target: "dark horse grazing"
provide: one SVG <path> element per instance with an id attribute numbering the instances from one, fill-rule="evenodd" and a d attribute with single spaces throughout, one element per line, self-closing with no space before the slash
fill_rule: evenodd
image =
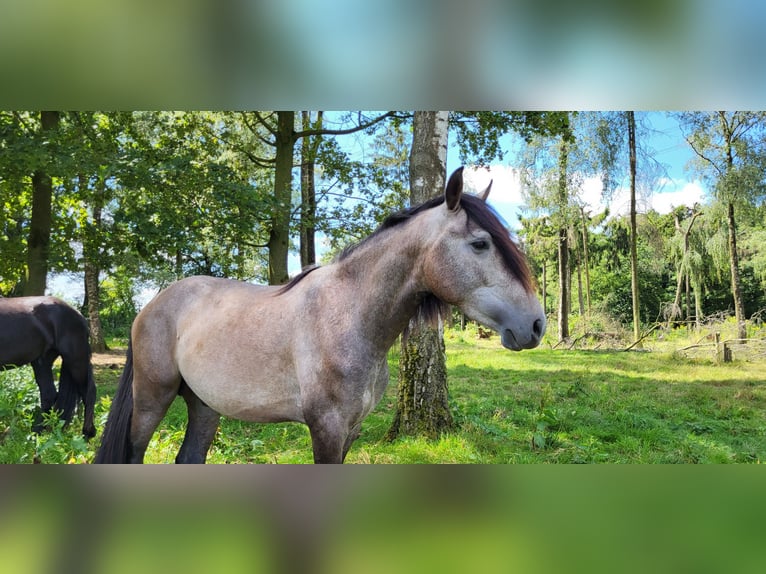
<path id="1" fill-rule="evenodd" d="M 94 415 L 96 392 L 92 371 L 88 326 L 81 314 L 66 303 L 55 297 L 33 297 L 0 298 L 0 368 L 31 364 L 40 393 L 41 412 L 46 413 L 53 409 L 59 411 L 66 424 L 72 419 L 78 398 L 84 402 L 84 420 L 82 434 L 88 438 L 95 436 Z M 58 393 L 53 380 L 52 363 L 60 356 L 62 361 Z M 39 416 L 34 428 L 36 433 L 42 430 L 42 417 Z"/>
<path id="2" fill-rule="evenodd" d="M 485 203 L 487 191 L 479 198 L 462 194 L 462 168 L 451 176 L 443 196 L 389 217 L 371 236 L 339 256 L 333 263 L 304 272 L 284 287 L 270 287 L 207 277 L 191 277 L 175 283 L 159 294 L 140 312 L 133 323 L 126 367 L 116 392 L 96 459 L 97 463 L 142 462 L 150 438 L 178 393 L 187 402 L 189 422 L 176 462 L 204 462 L 222 415 L 253 422 L 299 421 L 310 427 L 315 462 L 342 463 L 366 416 L 379 401 L 389 380 L 386 353 L 420 306 L 435 299 L 457 306 L 467 315 L 500 332 L 503 346 L 513 350 L 537 347 L 545 330 L 545 315 L 535 293 L 527 262 L 493 211 Z"/>

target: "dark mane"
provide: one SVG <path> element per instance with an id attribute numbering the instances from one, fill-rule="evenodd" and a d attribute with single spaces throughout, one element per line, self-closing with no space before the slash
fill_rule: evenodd
<path id="1" fill-rule="evenodd" d="M 489 233 L 495 246 L 498 250 L 508 270 L 522 285 L 529 292 L 533 291 L 534 287 L 533 279 L 524 255 L 516 244 L 511 238 L 506 225 L 494 209 L 481 199 L 473 195 L 463 194 L 460 200 L 460 206 L 466 213 L 469 220 Z M 444 196 L 440 195 L 417 206 L 405 209 L 388 216 L 374 232 L 359 242 L 346 248 L 336 257 L 334 261 L 342 261 L 364 245 L 373 241 L 386 230 L 402 225 L 424 211 L 439 206 L 445 202 Z M 305 269 L 279 290 L 277 294 L 281 294 L 288 291 L 318 267 L 314 266 Z"/>

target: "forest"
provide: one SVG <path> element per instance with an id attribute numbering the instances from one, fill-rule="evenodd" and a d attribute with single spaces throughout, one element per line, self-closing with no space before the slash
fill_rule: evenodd
<path id="1" fill-rule="evenodd" d="M 412 134 L 412 112 L 247 111 L 243 112 L 108 112 L 2 111 L 0 119 L 0 296 L 50 293 L 51 277 L 64 276 L 81 283 L 84 299 L 73 301 L 88 319 L 95 350 L 103 350 L 109 337 L 124 337 L 141 303 L 141 291 L 153 292 L 186 275 L 211 275 L 279 285 L 305 266 L 329 261 L 341 248 L 366 236 L 385 216 L 409 204 L 408 164 Z M 532 264 L 549 319 L 549 332 L 554 341 L 568 340 L 580 333 L 623 329 L 633 333 L 634 340 L 654 324 L 697 326 L 711 317 L 734 316 L 740 338 L 746 338 L 746 324 L 760 323 L 766 304 L 766 114 L 759 112 L 670 112 L 694 156 L 687 172 L 705 183 L 710 194 L 704 202 L 662 214 L 637 208 L 637 198 L 659 191 L 665 170 L 648 144 L 653 127 L 643 112 L 450 112 L 449 144 L 458 149 L 461 162 L 469 166 L 510 165 L 520 174 L 526 204 L 519 212 L 520 228 L 512 230 Z M 604 197 L 629 187 L 632 199 L 630 213 L 592 212 L 582 200 L 583 183 L 588 176 L 601 179 Z M 508 136 L 519 145 L 507 149 Z"/>

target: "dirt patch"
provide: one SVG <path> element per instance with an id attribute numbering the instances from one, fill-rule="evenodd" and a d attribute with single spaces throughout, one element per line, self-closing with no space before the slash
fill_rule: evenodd
<path id="1" fill-rule="evenodd" d="M 124 367 L 126 359 L 126 348 L 113 348 L 104 353 L 93 353 L 92 358 L 92 363 L 94 367 L 120 369 Z"/>

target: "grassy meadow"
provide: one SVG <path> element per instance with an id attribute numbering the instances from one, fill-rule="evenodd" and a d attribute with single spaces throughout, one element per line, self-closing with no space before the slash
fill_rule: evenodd
<path id="1" fill-rule="evenodd" d="M 761 356 L 751 360 L 736 357 L 732 363 L 717 364 L 711 351 L 692 355 L 672 351 L 699 340 L 683 340 L 684 334 L 647 338 L 642 351 L 551 349 L 550 343 L 535 350 L 516 353 L 503 350 L 497 337 L 479 338 L 475 330 L 448 330 L 445 337 L 451 401 L 456 430 L 435 441 L 408 437 L 389 443 L 383 440 L 394 415 L 398 358 L 398 348 L 390 351 L 391 383 L 382 401 L 364 423 L 361 436 L 353 445 L 346 462 L 359 464 L 444 463 L 758 463 L 766 460 L 766 360 Z M 30 367 L 0 372 L 0 463 L 90 463 L 100 438 L 87 443 L 79 436 L 80 420 L 64 430 L 54 417 L 51 431 L 38 436 L 31 433 L 32 418 L 38 395 Z M 207 460 L 211 463 L 310 463 L 312 459 L 308 429 L 300 424 L 250 424 L 224 418 Z M 150 443 L 146 461 L 152 463 L 172 463 L 185 432 L 185 406 L 179 397 Z M 100 361 L 95 368 L 98 391 L 96 422 L 101 431 L 120 372 L 118 355 L 113 363 Z"/>

